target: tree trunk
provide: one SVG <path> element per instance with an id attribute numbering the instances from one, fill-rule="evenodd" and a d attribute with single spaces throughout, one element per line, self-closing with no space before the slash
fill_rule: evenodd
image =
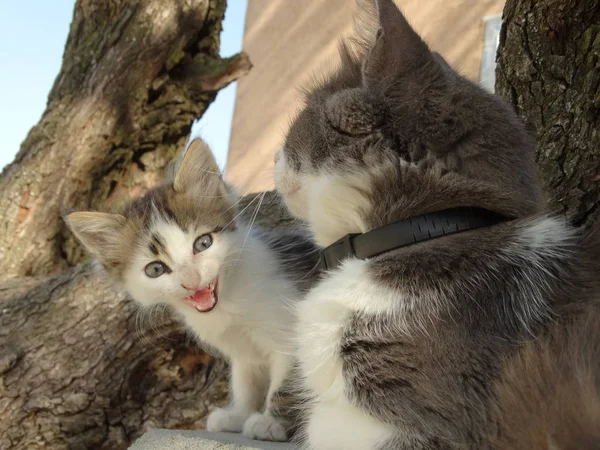
<path id="1" fill-rule="evenodd" d="M 507 0 L 499 46 L 496 91 L 512 103 L 538 137 L 537 156 L 541 177 L 550 197 L 549 202 L 552 209 L 569 214 L 577 224 L 589 225 L 597 221 L 600 211 L 600 3 L 596 0 Z"/>
<path id="2" fill-rule="evenodd" d="M 209 407 L 226 400 L 225 362 L 204 352 L 166 312 L 156 310 L 144 315 L 88 263 L 70 268 L 83 259 L 83 253 L 65 228 L 60 215 L 64 208 L 109 209 L 142 192 L 156 181 L 169 159 L 185 142 L 193 119 L 201 116 L 220 89 L 251 69 L 248 57 L 243 54 L 222 60 L 219 56 L 219 38 L 226 0 L 77 0 L 62 67 L 50 93 L 47 108 L 39 123 L 30 131 L 15 160 L 0 175 L 0 227 L 0 391 L 0 449 L 33 448 L 95 448 L 124 449 L 145 430 L 153 427 L 200 428 Z M 275 212 L 272 198 L 264 206 Z"/>
<path id="3" fill-rule="evenodd" d="M 47 108 L 40 121 L 29 133 L 13 163 L 4 170 L 0 179 L 0 209 L 4 214 L 0 222 L 0 280 L 23 276 L 37 276 L 59 273 L 80 260 L 82 253 L 71 237 L 60 217 L 62 208 L 108 208 L 128 197 L 137 195 L 155 181 L 169 159 L 184 142 L 193 119 L 201 116 L 216 95 L 216 91 L 250 69 L 250 61 L 244 53 L 225 60 L 219 57 L 219 36 L 226 0 L 77 0 L 60 72 L 49 95 Z"/>

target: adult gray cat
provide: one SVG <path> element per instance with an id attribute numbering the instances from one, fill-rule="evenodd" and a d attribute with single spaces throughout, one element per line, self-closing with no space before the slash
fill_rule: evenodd
<path id="1" fill-rule="evenodd" d="M 509 106 L 457 74 L 420 39 L 391 0 L 377 0 L 358 39 L 341 47 L 342 64 L 337 72 L 308 91 L 305 106 L 291 125 L 283 150 L 276 156 L 275 183 L 292 213 L 308 221 L 317 243 L 326 247 L 347 234 L 362 233 L 368 258 L 352 256 L 361 249 L 345 247 L 347 257 L 313 288 L 299 308 L 298 340 L 301 370 L 306 388 L 312 393 L 306 425 L 306 440 L 312 449 L 588 449 L 600 447 L 600 401 L 597 388 L 600 375 L 600 239 L 543 212 L 542 198 L 535 175 L 534 142 Z M 370 237 L 409 218 L 418 243 L 373 252 L 373 248 L 387 243 Z M 480 220 L 489 225 L 458 233 L 463 224 Z M 419 231 L 442 236 L 433 239 L 418 237 Z M 443 220 L 447 222 L 439 230 L 430 226 Z"/>

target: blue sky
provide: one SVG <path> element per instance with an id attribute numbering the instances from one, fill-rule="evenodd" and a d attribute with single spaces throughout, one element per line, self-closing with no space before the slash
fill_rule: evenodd
<path id="1" fill-rule="evenodd" d="M 68 32 L 74 4 L 74 0 L 31 0 L 25 8 L 22 2 L 3 1 L 0 10 L 0 60 L 2 64 L 0 75 L 0 169 L 12 161 L 30 128 L 38 122 L 45 108 L 48 94 L 61 65 L 62 55 Z M 211 106 L 200 122 L 202 135 L 212 147 L 221 166 L 224 167 L 228 147 L 235 96 L 235 85 L 233 84 L 219 92 L 217 99 Z M 228 56 L 241 51 L 247 0 L 229 0 L 221 40 L 221 55 Z"/>

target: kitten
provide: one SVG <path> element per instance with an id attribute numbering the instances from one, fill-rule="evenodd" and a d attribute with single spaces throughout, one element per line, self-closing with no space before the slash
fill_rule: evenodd
<path id="1" fill-rule="evenodd" d="M 127 206 L 121 214 L 94 212 L 73 212 L 66 219 L 73 233 L 137 302 L 146 306 L 162 303 L 170 305 L 199 339 L 223 353 L 231 362 L 232 403 L 228 408 L 214 410 L 207 418 L 207 430 L 242 432 L 249 438 L 282 441 L 287 439 L 286 423 L 274 417 L 270 401 L 288 375 L 292 358 L 293 304 L 316 276 L 317 255 L 311 242 L 299 235 L 269 234 L 258 232 L 242 219 L 233 191 L 223 180 L 216 162 L 208 146 L 199 139 L 193 139 L 181 160 L 172 165 L 167 180 Z"/>
<path id="2" fill-rule="evenodd" d="M 331 247 L 324 256 L 345 248 L 345 254 L 298 305 L 298 352 L 304 385 L 312 397 L 305 428 L 307 444 L 313 450 L 470 449 L 549 449 L 600 448 L 600 313 L 600 233 L 589 234 L 543 212 L 542 196 L 536 178 L 534 142 L 510 106 L 454 72 L 441 56 L 431 52 L 391 0 L 374 0 L 363 19 L 366 27 L 353 42 L 342 46 L 340 70 L 307 91 L 306 104 L 292 123 L 282 150 L 276 156 L 275 181 L 290 211 L 307 221 L 318 245 Z M 412 230 L 415 244 L 377 251 L 372 249 L 404 236 L 402 231 L 376 241 L 368 237 L 410 217 L 404 224 Z M 359 240 L 354 234 L 368 240 L 371 257 L 357 258 Z M 457 233 L 465 219 L 487 221 L 488 225 Z M 429 226 L 441 218 L 449 222 L 437 229 Z M 438 238 L 421 237 L 422 226 Z"/>

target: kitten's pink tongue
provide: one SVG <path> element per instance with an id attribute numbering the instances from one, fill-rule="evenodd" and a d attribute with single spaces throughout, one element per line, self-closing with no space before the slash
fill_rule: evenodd
<path id="1" fill-rule="evenodd" d="M 210 287 L 206 287 L 206 288 L 196 291 L 192 296 L 188 297 L 189 303 L 193 306 L 200 312 L 207 312 L 213 309 L 216 304 L 216 298 L 213 291 Z"/>

